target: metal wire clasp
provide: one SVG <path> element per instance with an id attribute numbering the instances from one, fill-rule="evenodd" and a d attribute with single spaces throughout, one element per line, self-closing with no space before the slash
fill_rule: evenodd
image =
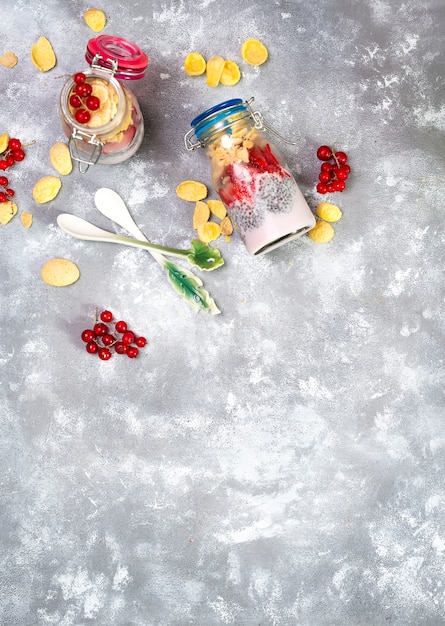
<path id="1" fill-rule="evenodd" d="M 287 139 L 281 135 L 276 131 L 264 123 L 262 114 L 258 111 L 254 111 L 251 105 L 254 100 L 254 96 L 249 99 L 245 103 L 249 111 L 251 116 L 255 123 L 255 128 L 260 129 L 264 129 L 271 133 L 285 143 L 296 146 L 297 142 Z"/>
<path id="2" fill-rule="evenodd" d="M 102 56 L 98 52 L 94 57 L 91 63 L 91 69 L 97 69 L 104 70 L 110 72 L 114 76 L 118 68 L 118 61 L 115 59 L 104 60 Z M 107 67 L 107 63 L 111 63 L 111 67 Z M 100 62 L 102 59 L 102 65 Z"/>
<path id="3" fill-rule="evenodd" d="M 95 135 L 92 136 L 74 129 L 69 139 L 68 144 L 72 160 L 78 162 L 78 168 L 81 173 L 86 173 L 90 165 L 95 165 L 98 161 L 102 153 L 103 145 L 101 141 L 97 140 Z M 89 161 L 79 155 L 81 154 L 77 141 L 81 141 L 92 146 L 92 148 Z"/>

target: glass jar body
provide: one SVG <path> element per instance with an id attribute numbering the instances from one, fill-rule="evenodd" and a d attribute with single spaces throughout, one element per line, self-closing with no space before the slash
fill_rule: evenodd
<path id="1" fill-rule="evenodd" d="M 100 101 L 100 107 L 95 111 L 91 112 L 91 120 L 87 123 L 79 123 L 75 118 L 76 108 L 70 104 L 70 98 L 76 85 L 73 78 L 68 79 L 61 91 L 59 107 L 59 115 L 64 133 L 69 139 L 70 152 L 73 160 L 78 162 L 80 170 L 86 170 L 88 166 L 96 163 L 103 164 L 118 164 L 128 159 L 135 154 L 142 142 L 144 133 L 144 122 L 136 96 L 127 86 L 113 76 L 109 71 L 95 67 L 83 70 L 87 83 L 91 84 L 93 90 L 92 94 L 98 97 Z"/>
<path id="2" fill-rule="evenodd" d="M 256 125 L 247 107 L 237 102 L 222 111 L 212 112 L 208 119 L 203 114 L 194 120 L 196 136 L 204 148 L 211 164 L 213 186 L 226 206 L 230 217 L 250 255 L 259 255 L 274 249 L 310 230 L 315 224 L 315 219 L 306 201 L 282 156 Z"/>

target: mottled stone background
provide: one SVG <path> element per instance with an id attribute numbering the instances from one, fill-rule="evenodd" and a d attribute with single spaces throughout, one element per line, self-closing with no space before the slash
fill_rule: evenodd
<path id="1" fill-rule="evenodd" d="M 444 46 L 445 6 L 443 0 L 256 0 L 104 1 L 108 21 L 104 32 L 135 40 L 151 58 L 146 77 L 134 85 L 146 122 L 145 140 L 138 154 L 121 166 L 99 166 L 66 176 L 57 199 L 43 206 L 32 201 L 32 187 L 41 176 L 53 173 L 48 154 L 51 144 L 64 139 L 58 119 L 58 96 L 66 76 L 85 67 L 84 52 L 91 33 L 81 17 L 89 5 L 85 0 L 1 1 L 1 53 L 13 49 L 20 61 L 14 69 L 0 68 L 0 130 L 34 144 L 10 175 L 19 209 L 34 213 L 34 225 L 27 231 L 17 218 L 0 229 L 1 280 L 0 389 L 1 536 L 0 623 L 6 626 L 171 626 L 232 624 L 236 626 L 435 626 L 445 623 L 444 238 Z M 314 152 L 320 144 L 336 142 L 349 154 L 352 172 L 346 192 L 333 196 L 344 212 L 331 244 L 314 244 L 307 236 L 261 258 L 249 258 L 239 238 L 219 242 L 226 265 L 202 276 L 223 314 L 195 314 L 170 288 L 162 271 L 144 250 L 74 240 L 57 228 L 56 215 L 66 211 L 121 232 L 94 208 L 93 193 L 103 185 L 118 190 L 148 238 L 168 246 L 186 247 L 193 236 L 191 206 L 176 197 L 175 186 L 184 179 L 197 179 L 211 186 L 209 165 L 203 151 L 186 152 L 182 140 L 194 115 L 229 97 L 252 97 L 269 125 L 298 144 L 280 146 L 312 209 L 321 199 L 314 191 L 319 165 Z M 96 307 L 109 308 L 150 340 L 140 358 L 113 357 L 108 363 L 86 354 L 79 335 L 91 322 Z M 198 49 L 207 59 L 216 53 L 240 63 L 243 77 L 236 87 L 207 88 L 204 77 L 188 78 L 182 68 L 186 53 Z M 60 255 L 78 264 L 82 278 L 69 288 L 50 288 L 39 278 L 42 263 Z M 30 62 L 30 48 L 44 34 L 57 52 L 57 67 L 43 75 Z M 268 63 L 255 69 L 242 62 L 239 46 L 249 36 L 263 40 L 270 52 Z"/>

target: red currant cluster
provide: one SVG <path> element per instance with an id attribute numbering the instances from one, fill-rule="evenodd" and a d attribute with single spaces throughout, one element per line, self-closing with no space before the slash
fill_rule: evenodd
<path id="1" fill-rule="evenodd" d="M 74 116 L 77 122 L 82 124 L 86 124 L 90 121 L 91 117 L 90 111 L 95 111 L 99 109 L 101 104 L 100 99 L 96 96 L 92 95 L 92 85 L 86 81 L 85 73 L 79 72 L 73 75 L 75 86 L 70 96 L 69 101 L 70 104 L 76 111 Z"/>
<path id="2" fill-rule="evenodd" d="M 339 151 L 336 152 L 328 146 L 324 145 L 318 148 L 317 153 L 318 159 L 322 161 L 319 177 L 319 182 L 316 187 L 319 194 L 325 194 L 329 192 L 340 192 L 346 190 L 346 181 L 349 176 L 351 169 L 347 162 L 348 157 L 345 152 Z"/>
<path id="3" fill-rule="evenodd" d="M 9 138 L 7 149 L 0 155 L 0 170 L 4 171 L 13 166 L 16 162 L 23 161 L 25 157 L 25 153 L 22 147 L 20 140 L 16 138 Z"/>
<path id="4" fill-rule="evenodd" d="M 113 315 L 108 309 L 101 312 L 99 317 L 96 315 L 93 329 L 87 329 L 82 332 L 81 337 L 86 344 L 86 352 L 93 354 L 97 354 L 101 360 L 109 360 L 112 355 L 112 347 L 117 354 L 125 354 L 130 358 L 136 358 L 139 353 L 139 348 L 145 347 L 147 343 L 146 337 L 140 336 L 136 336 L 132 330 L 129 330 L 126 322 L 121 320 L 114 323 L 114 333 L 108 325 L 113 319 Z"/>
<path id="5" fill-rule="evenodd" d="M 6 202 L 7 201 L 11 199 L 14 195 L 14 191 L 10 188 L 8 187 L 9 183 L 8 178 L 5 176 L 0 176 L 0 203 Z"/>

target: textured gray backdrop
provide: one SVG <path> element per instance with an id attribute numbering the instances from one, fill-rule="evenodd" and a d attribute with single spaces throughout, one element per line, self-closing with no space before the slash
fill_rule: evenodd
<path id="1" fill-rule="evenodd" d="M 39 206 L 30 193 L 39 177 L 54 173 L 47 157 L 51 144 L 63 138 L 57 115 L 59 93 L 66 76 L 85 67 L 84 50 L 92 34 L 81 17 L 89 2 L 1 0 L 1 53 L 12 49 L 20 59 L 15 69 L 0 68 L 0 131 L 35 143 L 10 175 L 19 209 L 34 213 L 34 225 L 27 231 L 17 218 L 0 229 L 1 280 L 0 389 L 1 536 L 0 617 L 1 625 L 234 626 L 434 626 L 445 623 L 444 246 L 444 45 L 445 7 L 443 0 L 256 0 L 103 1 L 108 20 L 105 32 L 135 40 L 151 58 L 146 77 L 134 85 L 146 122 L 145 140 L 137 155 L 121 166 L 99 166 L 64 178 L 61 192 L 53 202 Z M 55 225 L 58 213 L 72 212 L 108 229 L 120 231 L 94 209 L 93 194 L 102 185 L 121 193 L 142 230 L 156 243 L 186 247 L 193 236 L 191 206 L 175 197 L 176 184 L 191 177 L 210 185 L 210 170 L 203 151 L 186 153 L 182 140 L 194 115 L 226 98 L 252 96 L 269 125 L 298 144 L 280 146 L 312 209 L 321 199 L 313 190 L 318 173 L 317 146 L 335 141 L 348 152 L 353 171 L 346 192 L 333 197 L 345 213 L 330 245 L 314 244 L 307 236 L 261 258 L 249 258 L 237 236 L 219 243 L 226 265 L 202 278 L 223 313 L 218 316 L 196 314 L 170 289 L 160 269 L 145 251 L 71 239 Z M 106 363 L 85 353 L 79 332 L 90 325 L 96 306 L 110 309 L 148 337 L 150 344 L 136 361 L 119 356 Z M 187 78 L 182 67 L 187 51 L 237 60 L 244 75 L 236 87 L 208 88 L 203 78 Z M 52 288 L 41 282 L 40 267 L 57 255 L 76 261 L 82 276 L 71 288 Z M 57 67 L 43 75 L 30 63 L 30 47 L 42 35 L 49 37 L 57 56 Z M 258 37 L 269 47 L 269 61 L 257 69 L 242 63 L 240 45 L 248 37 Z"/>

